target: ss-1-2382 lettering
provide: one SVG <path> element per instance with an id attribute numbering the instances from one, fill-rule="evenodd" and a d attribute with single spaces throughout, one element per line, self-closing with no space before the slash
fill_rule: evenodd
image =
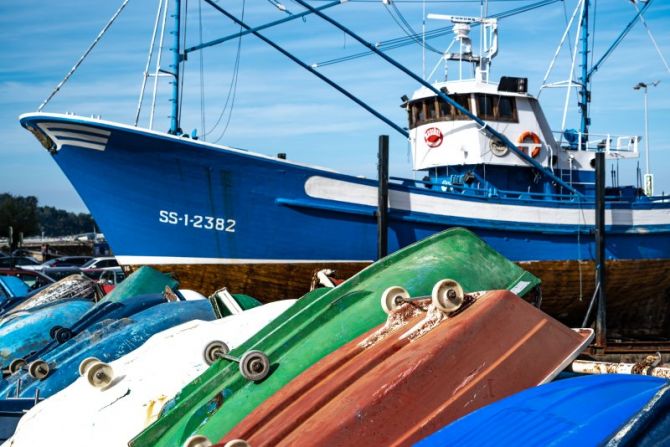
<path id="1" fill-rule="evenodd" d="M 159 222 L 162 223 L 174 225 L 183 225 L 187 227 L 191 227 L 200 229 L 220 231 L 231 232 L 235 232 L 236 221 L 233 219 L 228 219 L 219 217 L 205 216 L 196 214 L 180 213 L 175 211 L 161 210 L 159 212 Z"/>

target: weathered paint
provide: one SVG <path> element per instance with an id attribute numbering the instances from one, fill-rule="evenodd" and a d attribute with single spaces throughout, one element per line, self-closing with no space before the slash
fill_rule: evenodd
<path id="1" fill-rule="evenodd" d="M 89 278 L 81 274 L 74 274 L 66 277 L 55 283 L 48 286 L 39 292 L 25 300 L 16 306 L 10 309 L 9 314 L 16 312 L 29 310 L 60 301 L 72 298 L 78 298 L 82 299 L 86 298 L 93 299 L 95 296 L 95 283 Z"/>
<path id="2" fill-rule="evenodd" d="M 384 321 L 387 317 L 380 307 L 380 293 L 389 286 L 402 285 L 414 296 L 428 295 L 436 282 L 446 277 L 458 280 L 466 292 L 489 289 L 515 289 L 521 296 L 539 284 L 539 280 L 503 257 L 469 231 L 462 229 L 451 229 L 409 246 L 377 262 L 335 288 L 301 299 L 290 309 L 230 354 L 238 356 L 249 350 L 261 350 L 269 356 L 271 363 L 271 374 L 261 382 L 249 382 L 240 375 L 237 363 L 220 360 L 182 390 L 157 422 L 153 424 L 132 441 L 132 446 L 177 446 L 194 433 L 202 434 L 212 439 L 219 439 L 256 407 L 303 371 L 328 354 Z"/>
<path id="3" fill-rule="evenodd" d="M 548 380 L 567 359 L 573 360 L 591 339 L 592 331 L 575 332 L 566 327 L 508 291 L 493 291 L 483 295 L 461 313 L 448 317 L 431 305 L 425 314 L 411 304 L 405 304 L 388 318 L 387 323 L 347 344 L 323 359 L 268 399 L 221 440 L 221 444 L 234 439 L 244 439 L 255 447 L 268 446 L 358 445 L 401 446 L 410 445 L 452 421 L 487 404 Z"/>
<path id="4" fill-rule="evenodd" d="M 211 322 L 192 321 L 164 331 L 150 338 L 144 345 L 119 359 L 110 363 L 117 378 L 109 387 L 102 390 L 93 388 L 84 378 L 77 379 L 72 385 L 31 409 L 21 420 L 17 430 L 8 446 L 16 447 L 42 445 L 67 445 L 72 447 L 105 446 L 115 447 L 125 445 L 131 438 L 156 419 L 164 404 L 184 386 L 207 368 L 203 355 L 204 348 L 210 341 L 221 340 L 234 349 L 294 303 L 294 300 L 285 300 L 249 310 L 240 314 Z"/>
<path id="5" fill-rule="evenodd" d="M 93 301 L 77 299 L 70 299 L 41 306 L 30 311 L 12 314 L 12 318 L 5 317 L 0 324 L 0 367 L 6 368 L 12 360 L 26 357 L 31 353 L 39 350 L 48 344 L 52 340 L 49 334 L 50 329 L 57 325 L 67 327 L 73 324 L 87 311 L 93 306 Z"/>
<path id="6" fill-rule="evenodd" d="M 40 397 L 48 397 L 63 389 L 79 377 L 78 367 L 82 360 L 89 357 L 95 357 L 106 363 L 115 360 L 140 346 L 154 334 L 179 324 L 196 319 L 208 321 L 216 319 L 210 304 L 206 299 L 199 301 L 183 301 L 163 303 L 131 316 L 113 322 L 103 321 L 78 335 L 71 344 L 63 345 L 63 349 L 56 349 L 46 354 L 42 359 L 51 365 L 52 372 L 44 380 L 37 380 L 24 373 L 10 376 L 5 385 L 0 391 L 0 396 L 7 398 L 17 395 L 24 397 L 32 397 L 39 390 Z M 16 393 L 19 379 L 21 383 L 20 393 Z"/>
<path id="7" fill-rule="evenodd" d="M 144 295 L 125 299 L 119 302 L 105 302 L 97 304 L 82 316 L 72 326 L 62 326 L 71 332 L 72 338 L 90 328 L 101 321 L 106 320 L 105 326 L 114 321 L 129 317 L 137 313 L 166 301 L 163 295 L 158 294 L 156 295 Z M 75 345 L 82 339 L 75 340 L 71 338 L 63 343 L 61 343 L 54 339 L 41 349 L 26 357 L 25 360 L 30 361 L 43 357 L 49 352 L 56 349 L 66 350 Z"/>

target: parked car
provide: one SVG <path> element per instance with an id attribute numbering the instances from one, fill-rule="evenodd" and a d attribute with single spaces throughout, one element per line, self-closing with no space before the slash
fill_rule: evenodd
<path id="1" fill-rule="evenodd" d="M 20 257 L 14 256 L 9 256 L 5 257 L 0 257 L 0 268 L 11 268 L 19 266 L 34 266 L 41 264 L 37 260 L 31 257 L 19 256 Z"/>
<path id="2" fill-rule="evenodd" d="M 46 268 L 41 271 L 47 275 L 57 280 L 69 275 L 77 273 L 83 273 L 93 279 L 98 279 L 104 268 L 115 267 L 119 266 L 115 258 L 113 257 L 96 257 L 98 258 L 93 258 L 79 267 L 74 266 L 54 267 Z"/>
<path id="3" fill-rule="evenodd" d="M 97 282 L 100 286 L 105 294 L 109 293 L 112 290 L 121 282 L 125 279 L 125 275 L 121 267 L 112 267 L 103 269 Z"/>
<path id="4" fill-rule="evenodd" d="M 22 280 L 31 290 L 35 290 L 55 282 L 54 279 L 42 273 L 21 268 L 0 268 L 0 276 L 13 276 Z"/>
<path id="5" fill-rule="evenodd" d="M 59 267 L 80 267 L 92 259 L 94 259 L 90 256 L 64 256 L 49 260 L 39 265 L 33 266 L 29 266 L 23 267 L 32 270 L 36 270 L 40 271 L 45 269 Z"/>
<path id="6" fill-rule="evenodd" d="M 11 255 L 17 257 L 30 257 L 32 258 L 35 252 L 24 248 L 18 248 L 13 251 L 12 251 Z"/>
<path id="7" fill-rule="evenodd" d="M 105 270 L 105 269 L 113 267 L 120 267 L 118 263 L 114 257 L 97 257 L 99 258 L 94 258 L 85 264 L 81 266 L 81 272 L 93 279 L 98 279 Z"/>

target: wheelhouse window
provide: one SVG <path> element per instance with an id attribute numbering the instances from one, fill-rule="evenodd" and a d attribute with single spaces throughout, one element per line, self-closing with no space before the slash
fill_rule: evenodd
<path id="1" fill-rule="evenodd" d="M 467 119 L 467 117 L 450 104 L 437 97 L 429 97 L 410 102 L 408 108 L 410 129 L 425 124 L 433 122 L 441 121 L 460 120 Z M 450 96 L 454 101 L 469 111 L 471 110 L 470 103 L 470 94 L 456 94 Z"/>
<path id="2" fill-rule="evenodd" d="M 497 95 L 483 94 L 476 94 L 475 98 L 477 105 L 477 116 L 483 120 L 505 122 L 518 122 L 518 120 L 515 97 Z"/>

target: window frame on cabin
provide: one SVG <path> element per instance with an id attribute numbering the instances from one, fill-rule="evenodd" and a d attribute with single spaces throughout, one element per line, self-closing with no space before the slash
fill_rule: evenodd
<path id="1" fill-rule="evenodd" d="M 477 109 L 477 117 L 483 120 L 496 122 L 519 123 L 518 110 L 516 100 L 513 96 L 482 93 L 477 93 L 473 95 Z M 509 101 L 511 108 L 511 114 L 501 115 L 501 100 Z M 490 99 L 491 113 L 484 113 L 482 105 L 482 100 L 485 100 Z"/>
<path id="2" fill-rule="evenodd" d="M 436 122 L 449 121 L 466 120 L 469 118 L 450 104 L 443 101 L 437 96 L 426 97 L 408 102 L 407 108 L 409 120 L 409 128 L 412 129 L 422 125 Z M 455 94 L 449 97 L 472 113 L 472 95 L 468 93 L 466 94 Z"/>

